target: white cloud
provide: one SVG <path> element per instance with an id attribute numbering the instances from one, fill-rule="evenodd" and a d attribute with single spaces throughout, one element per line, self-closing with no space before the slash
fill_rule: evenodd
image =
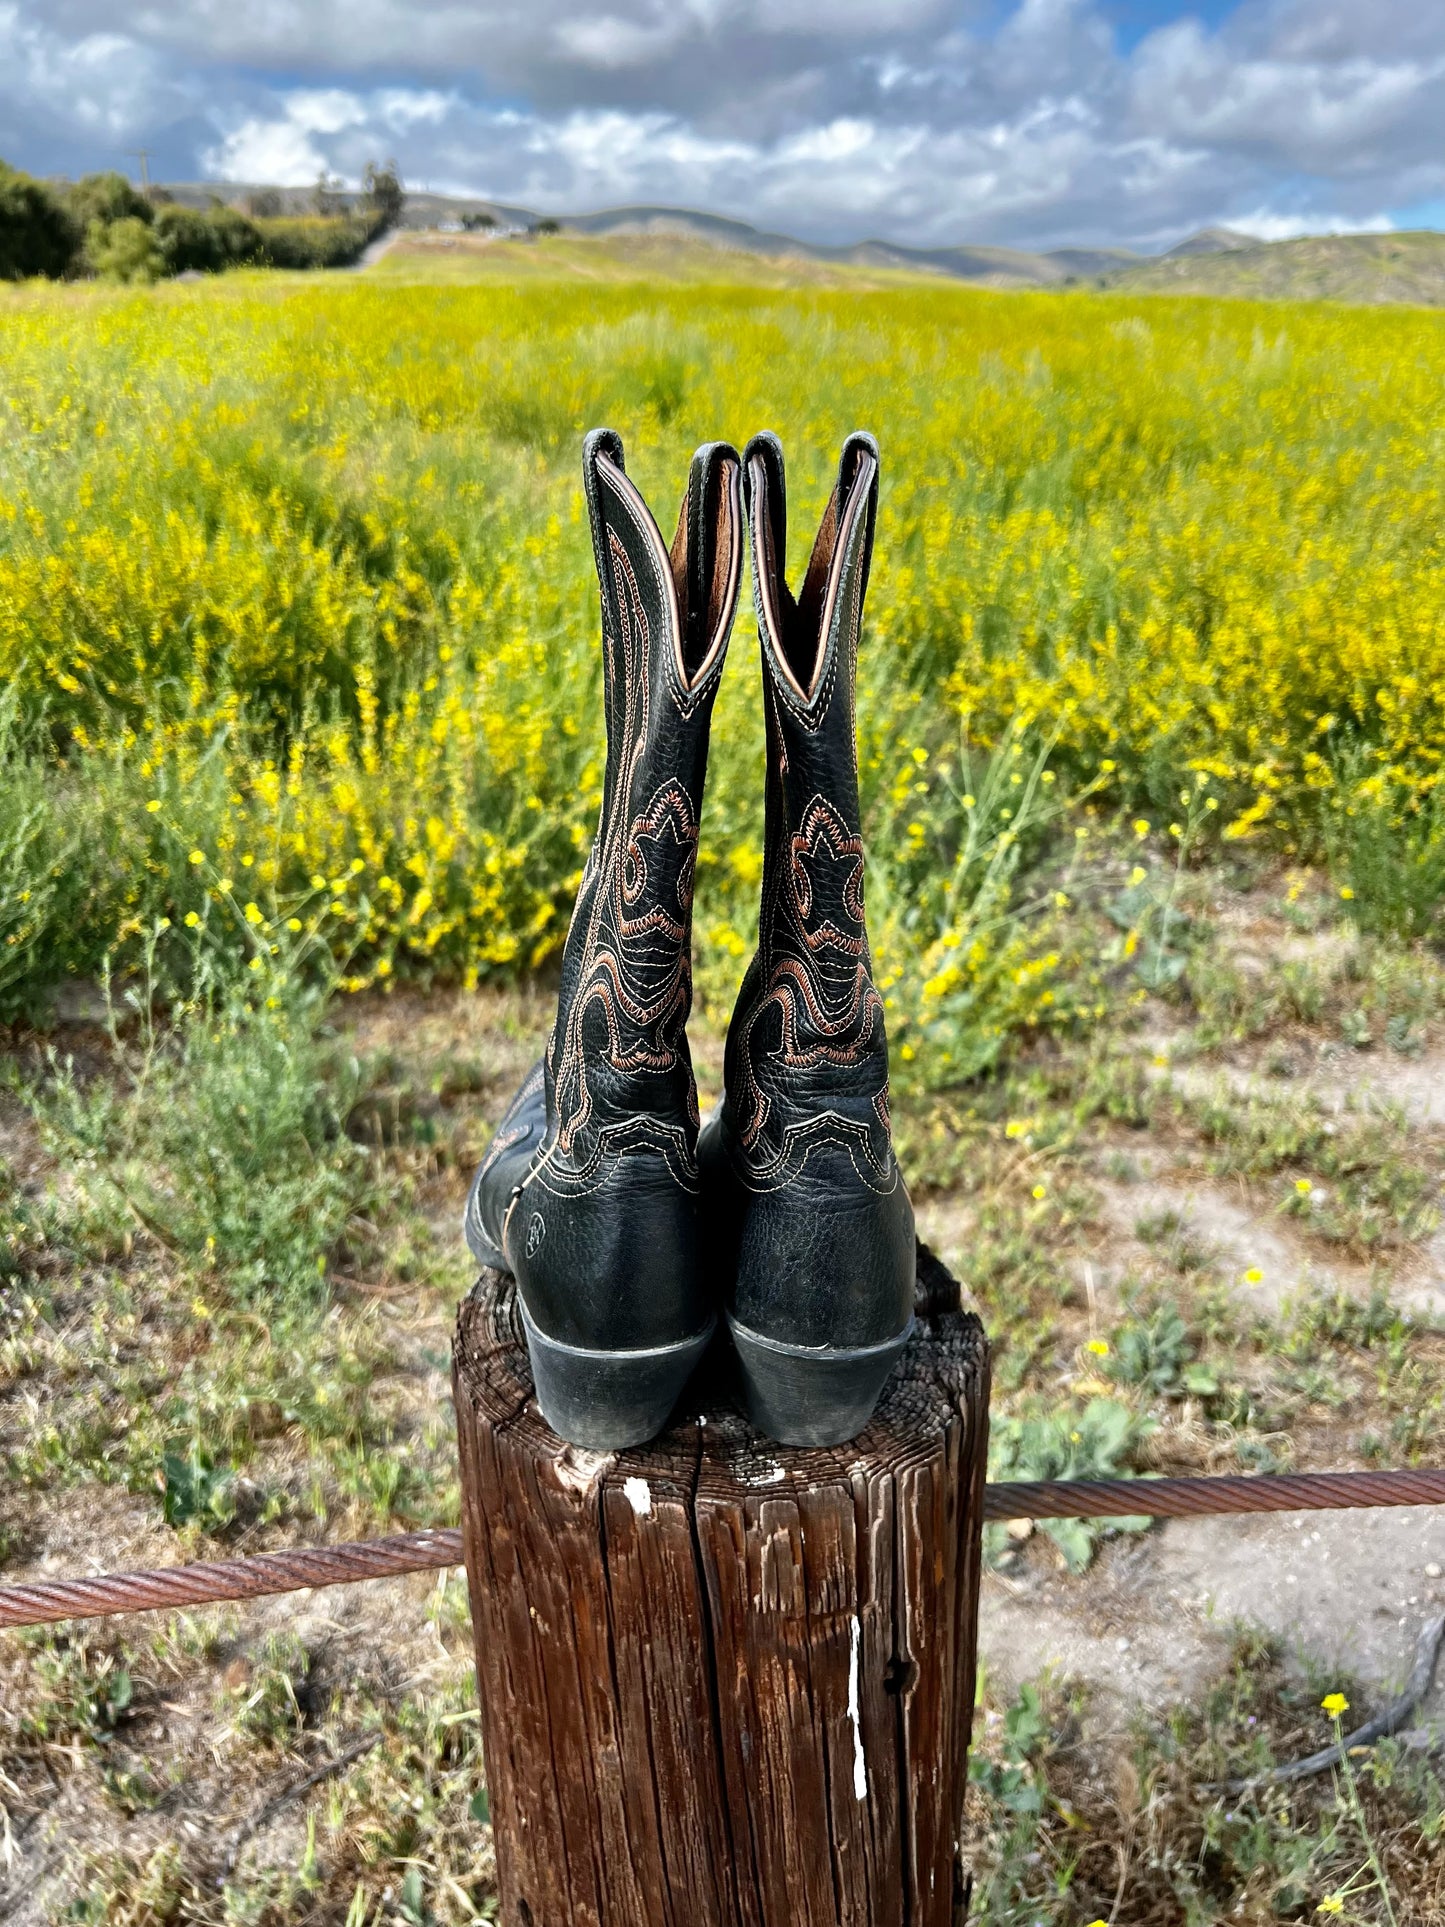
<path id="1" fill-rule="evenodd" d="M 308 183 L 324 168 L 356 180 L 368 160 L 396 155 L 405 177 L 557 212 L 635 201 L 692 204 L 830 241 L 876 234 L 916 243 L 1118 241 L 1161 246 L 1210 221 L 1268 234 L 1381 227 L 1388 209 L 1445 198 L 1445 9 L 1411 0 L 1241 0 L 1219 28 L 1208 28 L 1179 0 L 1177 17 L 1124 51 L 1109 26 L 1108 0 L 1005 0 L 1001 18 L 990 0 L 604 0 L 601 11 L 560 0 L 167 0 L 0 0 L 0 149 L 21 164 L 72 170 L 122 163 L 125 149 L 146 142 L 157 173 Z"/>
<path id="2" fill-rule="evenodd" d="M 319 134 L 332 135 L 363 123 L 366 118 L 366 111 L 356 94 L 333 88 L 326 90 L 299 90 L 288 95 L 286 107 L 287 117 L 297 126 Z"/>
<path id="3" fill-rule="evenodd" d="M 222 142 L 202 155 L 206 175 L 220 179 L 285 186 L 300 185 L 315 181 L 328 168 L 324 151 L 312 143 L 307 131 L 288 119 L 270 122 L 252 117 L 241 122 Z"/>
<path id="4" fill-rule="evenodd" d="M 1279 241 L 1309 236 L 1354 233 L 1385 233 L 1394 231 L 1394 222 L 1384 214 L 1362 221 L 1348 219 L 1342 216 L 1305 216 L 1283 215 L 1260 209 L 1249 214 L 1232 216 L 1229 222 L 1231 229 L 1263 241 Z"/>
<path id="5" fill-rule="evenodd" d="M 302 89 L 290 94 L 279 118 L 246 117 L 202 157 L 208 173 L 226 179 L 290 186 L 311 182 L 328 169 L 328 150 L 315 137 L 336 135 L 368 124 L 368 109 L 355 94 L 339 89 Z"/>

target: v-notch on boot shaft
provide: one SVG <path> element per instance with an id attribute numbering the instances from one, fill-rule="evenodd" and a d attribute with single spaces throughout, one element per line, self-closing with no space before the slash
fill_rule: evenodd
<path id="1" fill-rule="evenodd" d="M 870 437 L 850 436 L 798 598 L 785 579 L 786 509 L 782 448 L 772 435 L 753 438 L 744 463 L 760 634 L 767 743 L 765 845 L 758 950 L 742 985 L 726 1044 L 724 1101 L 700 1143 L 707 1249 L 737 1355 L 750 1415 L 760 1430 L 787 1444 L 841 1443 L 863 1429 L 911 1330 L 915 1267 L 914 1216 L 891 1143 L 885 1025 L 866 934 L 855 728 L 855 668 L 876 516 L 879 455 Z"/>
<path id="2" fill-rule="evenodd" d="M 545 1056 L 515 1097 L 473 1182 L 466 1213 L 467 1240 L 478 1259 L 514 1275 L 541 1411 L 563 1438 L 599 1450 L 639 1443 L 660 1431 L 713 1333 L 716 1312 L 702 1273 L 698 1231 L 697 1100 L 685 1029 L 690 1008 L 692 893 L 712 709 L 737 604 L 743 548 L 740 459 L 733 447 L 715 443 L 697 451 L 671 552 L 626 471 L 620 437 L 597 430 L 584 443 L 584 477 L 601 598 L 607 756 L 600 820 L 563 951 L 557 1018 Z"/>

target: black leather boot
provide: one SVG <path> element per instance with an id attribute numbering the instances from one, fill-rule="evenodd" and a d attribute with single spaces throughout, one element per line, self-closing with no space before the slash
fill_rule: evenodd
<path id="1" fill-rule="evenodd" d="M 600 821 L 563 951 L 558 1015 L 547 1050 L 514 1099 L 473 1182 L 464 1221 L 475 1257 L 515 1276 L 540 1407 L 557 1433 L 600 1451 L 640 1443 L 660 1430 L 711 1336 L 716 1317 L 699 1262 L 696 1093 L 685 1030 L 691 1002 L 691 918 L 694 865 L 713 705 L 736 606 L 743 548 L 741 466 L 735 449 L 715 443 L 697 451 L 671 552 L 624 468 L 620 437 L 602 429 L 585 438 L 584 479 L 601 590 L 607 759 Z"/>
<path id="2" fill-rule="evenodd" d="M 754 437 L 745 457 L 767 732 L 766 819 L 759 948 L 741 990 L 727 1040 L 724 1102 L 704 1130 L 701 1146 L 708 1251 L 722 1261 L 717 1287 L 726 1304 L 751 1418 L 760 1429 L 786 1444 L 837 1444 L 861 1431 L 911 1330 L 915 1267 L 914 1214 L 891 1147 L 884 1011 L 873 981 L 865 921 L 855 731 L 855 663 L 874 532 L 879 456 L 870 436 L 850 436 L 798 600 L 784 581 L 786 521 L 782 449 L 771 434 Z"/>

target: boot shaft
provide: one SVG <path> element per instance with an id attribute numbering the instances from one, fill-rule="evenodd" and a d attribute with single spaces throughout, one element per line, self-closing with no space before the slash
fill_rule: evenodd
<path id="1" fill-rule="evenodd" d="M 786 504 L 782 452 L 773 436 L 754 437 L 745 460 L 762 662 L 767 744 L 765 840 L 758 951 L 744 985 L 729 1038 L 727 1084 L 734 1131 L 741 1148 L 762 1164 L 789 1160 L 788 1142 L 826 1112 L 855 1139 L 872 1177 L 884 1182 L 893 1168 L 887 1105 L 887 1047 L 882 1003 L 873 981 L 865 913 L 864 854 L 858 784 L 855 715 L 856 658 L 876 520 L 878 456 L 871 437 L 849 437 L 799 596 L 794 598 L 785 578 Z"/>
<path id="2" fill-rule="evenodd" d="M 606 429 L 587 436 L 584 475 L 600 594 L 606 759 L 601 812 L 564 948 L 557 1020 L 546 1058 L 549 1133 L 554 1161 L 574 1167 L 594 1166 L 607 1149 L 654 1142 L 680 1178 L 692 1176 L 698 1108 L 684 1030 L 691 1003 L 691 921 L 695 858 L 704 788 L 711 716 L 736 604 L 742 557 L 741 466 L 736 451 L 720 443 L 698 450 L 670 552 L 640 494 L 626 475 L 620 438 Z"/>
<path id="3" fill-rule="evenodd" d="M 850 841 L 861 841 L 855 730 L 856 660 L 873 547 L 878 481 L 878 455 L 871 437 L 854 433 L 841 453 L 837 483 L 822 518 L 800 594 L 795 598 L 786 580 L 786 493 L 782 449 L 772 435 L 759 435 L 749 445 L 745 466 L 763 668 L 768 742 L 766 860 L 780 861 L 784 835 L 794 835 L 814 796 L 824 796 Z"/>

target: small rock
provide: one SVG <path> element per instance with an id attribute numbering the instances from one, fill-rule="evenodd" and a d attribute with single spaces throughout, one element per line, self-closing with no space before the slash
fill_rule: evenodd
<path id="1" fill-rule="evenodd" d="M 1424 1566 L 1424 1572 L 1426 1576 L 1433 1579 L 1441 1577 L 1442 1569 L 1441 1565 L 1437 1562 L 1432 1561 Z"/>

